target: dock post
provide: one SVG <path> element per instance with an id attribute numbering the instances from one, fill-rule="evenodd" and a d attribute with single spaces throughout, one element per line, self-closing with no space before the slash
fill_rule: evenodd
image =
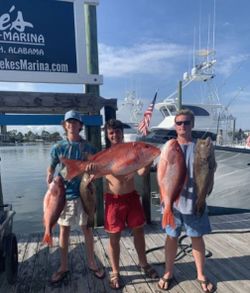
<path id="1" fill-rule="evenodd" d="M 178 84 L 178 110 L 179 112 L 182 108 L 182 81 L 180 80 Z"/>
<path id="2" fill-rule="evenodd" d="M 3 210 L 3 194 L 2 190 L 1 175 L 1 171 L 0 174 L 0 211 Z M 0 160 L 1 162 L 1 157 Z"/>
<path id="3" fill-rule="evenodd" d="M 84 4 L 85 21 L 86 43 L 87 68 L 89 74 L 99 74 L 98 56 L 97 33 L 96 6 L 91 4 Z M 103 226 L 104 222 L 104 212 L 103 189 L 103 185 L 102 178 L 95 180 L 96 194 L 97 198 L 96 217 L 96 226 Z M 100 126 L 91 126 L 86 128 L 87 137 L 88 141 L 93 145 L 99 150 L 101 150 L 101 131 Z M 95 85 L 85 84 L 85 92 L 93 94 L 95 96 L 99 96 L 99 85 Z M 95 114 L 100 115 L 99 111 L 98 113 L 88 113 L 94 115 Z M 94 99 L 92 103 L 95 103 Z"/>
<path id="4" fill-rule="evenodd" d="M 149 172 L 145 175 L 141 177 L 143 177 L 142 190 L 142 203 L 144 210 L 147 224 L 150 224 L 151 222 L 151 191 L 150 176 L 150 172 Z"/>

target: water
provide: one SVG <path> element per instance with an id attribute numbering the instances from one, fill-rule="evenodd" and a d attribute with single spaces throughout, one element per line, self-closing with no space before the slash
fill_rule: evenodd
<path id="1" fill-rule="evenodd" d="M 1 168 L 1 175 L 4 204 L 12 204 L 13 209 L 16 213 L 14 217 L 13 231 L 16 233 L 24 233 L 43 232 L 43 199 L 44 195 L 47 190 L 46 177 L 46 171 L 49 164 L 51 145 L 35 144 L 37 145 L 25 145 L 0 147 L 0 154 L 1 160 L 0 164 Z M 160 219 L 159 207 L 155 207 L 154 201 L 152 204 L 152 220 Z M 155 180 L 151 179 L 152 188 L 155 188 Z M 141 179 L 136 179 L 137 181 Z"/>
<path id="2" fill-rule="evenodd" d="M 32 145 L 16 146 L 0 147 L 1 167 L 1 174 L 4 203 L 12 204 L 15 211 L 13 230 L 16 233 L 22 233 L 43 232 L 43 198 L 47 189 L 46 178 L 46 172 L 49 162 L 51 145 L 36 144 Z M 216 214 L 229 213 L 250 210 L 250 198 L 249 183 L 250 173 L 250 153 L 245 153 L 216 151 L 216 157 L 218 165 L 215 175 L 215 185 L 212 193 L 208 199 L 209 210 L 211 214 Z M 152 198 L 151 215 L 152 220 L 160 220 L 159 198 L 156 197 L 159 193 L 155 177 L 155 173 L 151 172 L 151 179 Z M 140 192 L 140 179 L 136 178 L 137 188 Z"/>
<path id="3" fill-rule="evenodd" d="M 16 213 L 14 217 L 13 231 L 16 233 L 26 233 L 39 232 L 43 231 L 42 215 L 43 211 L 43 197 L 47 189 L 46 178 L 46 172 L 49 162 L 51 145 L 36 144 L 36 145 L 13 146 L 3 147 L 0 148 L 1 165 L 1 173 L 3 196 L 4 204 L 12 204 L 13 209 Z"/>

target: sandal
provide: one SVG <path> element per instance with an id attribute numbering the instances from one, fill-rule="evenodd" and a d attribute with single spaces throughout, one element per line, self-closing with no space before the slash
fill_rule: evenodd
<path id="1" fill-rule="evenodd" d="M 114 290 L 118 290 L 124 287 L 124 284 L 123 286 L 122 281 L 119 273 L 117 272 L 113 272 L 111 273 L 110 274 L 110 278 L 109 282 L 110 288 Z"/>
<path id="2" fill-rule="evenodd" d="M 171 278 L 167 278 L 161 277 L 159 282 L 157 283 L 157 287 L 161 290 L 167 291 L 167 289 L 168 291 L 170 287 L 173 280 L 172 276 Z M 161 281 L 161 286 L 160 284 Z"/>
<path id="3" fill-rule="evenodd" d="M 198 283 L 200 284 L 201 288 L 203 291 L 204 292 L 211 293 L 216 291 L 216 287 L 209 279 L 203 280 L 201 280 L 197 279 Z M 209 291 L 208 287 L 210 284 L 211 288 Z M 206 289 L 204 290 L 203 284 L 204 285 L 206 286 Z"/>
<path id="4" fill-rule="evenodd" d="M 69 270 L 65 271 L 58 271 L 53 274 L 50 280 L 50 284 L 56 284 L 60 283 L 64 280 L 65 280 L 69 273 Z"/>
<path id="5" fill-rule="evenodd" d="M 93 269 L 89 267 L 88 266 L 89 271 L 97 278 L 99 279 L 103 279 L 104 278 L 106 274 L 104 269 L 102 268 Z"/>
<path id="6" fill-rule="evenodd" d="M 149 264 L 147 264 L 147 265 L 143 267 L 141 265 L 140 268 L 141 272 L 143 272 L 144 273 L 146 277 L 153 279 L 159 279 L 159 276 L 156 270 Z"/>

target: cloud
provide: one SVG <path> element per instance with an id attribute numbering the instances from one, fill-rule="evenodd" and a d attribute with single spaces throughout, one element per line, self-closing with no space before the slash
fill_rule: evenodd
<path id="1" fill-rule="evenodd" d="M 3 91 L 28 91 L 33 92 L 31 91 L 36 91 L 36 85 L 34 84 L 29 83 L 15 82 L 16 83 L 8 82 L 0 82 L 0 90 Z"/>
<path id="2" fill-rule="evenodd" d="M 187 48 L 183 46 L 175 44 L 167 43 L 159 42 L 161 43 L 144 43 L 135 45 L 132 47 L 112 47 L 104 44 L 100 44 L 99 47 L 100 72 L 108 77 L 118 77 L 125 76 L 129 74 L 149 74 L 151 75 L 160 74 L 163 72 L 167 72 L 171 73 L 174 67 L 174 62 L 181 56 L 187 55 Z"/>
<path id="3" fill-rule="evenodd" d="M 228 77 L 237 70 L 239 70 L 242 65 L 244 65 L 244 63 L 248 58 L 249 60 L 249 54 L 236 54 L 238 55 L 234 55 L 228 56 L 225 60 L 225 58 L 218 64 L 217 68 L 217 72 L 225 76 L 226 77 Z"/>

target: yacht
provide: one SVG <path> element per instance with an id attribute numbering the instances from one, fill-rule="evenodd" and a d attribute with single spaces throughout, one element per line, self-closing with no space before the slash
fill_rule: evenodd
<path id="1" fill-rule="evenodd" d="M 203 49 L 202 56 L 203 60 L 192 68 L 191 73 L 185 72 L 183 75 L 183 79 L 181 82 L 181 92 L 192 85 L 195 82 L 210 83 L 207 87 L 212 91 L 208 93 L 207 100 L 206 102 L 198 103 L 190 103 L 186 101 L 182 102 L 179 92 L 175 91 L 161 102 L 155 104 L 155 109 L 161 112 L 163 119 L 158 125 L 151 127 L 151 132 L 145 140 L 162 143 L 168 139 L 176 136 L 174 124 L 174 120 L 176 113 L 180 108 L 185 109 L 189 109 L 195 114 L 195 125 L 193 129 L 193 138 L 205 138 L 209 136 L 215 141 L 219 132 L 220 134 L 220 143 L 226 143 L 228 144 L 232 141 L 234 130 L 236 120 L 224 105 L 220 103 L 218 95 L 216 95 L 216 91 L 213 87 L 212 82 L 215 76 L 214 69 L 216 62 L 213 51 L 206 51 L 205 54 Z"/>

